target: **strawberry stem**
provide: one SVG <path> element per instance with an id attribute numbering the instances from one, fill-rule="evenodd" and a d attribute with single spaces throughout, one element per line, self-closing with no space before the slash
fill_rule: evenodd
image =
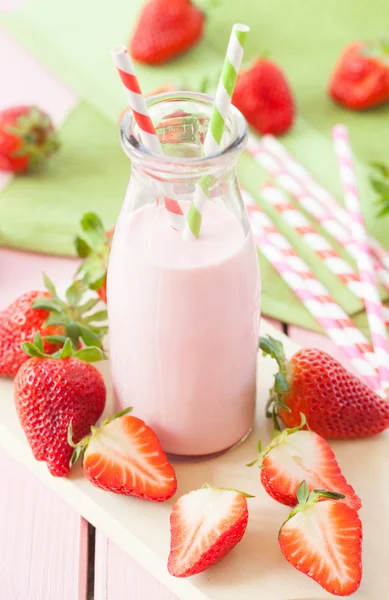
<path id="1" fill-rule="evenodd" d="M 324 490 L 314 489 L 309 493 L 308 485 L 304 479 L 299 486 L 296 493 L 298 504 L 294 507 L 280 527 L 278 536 L 279 536 L 284 525 L 296 514 L 305 510 L 318 502 L 322 498 L 337 501 L 345 498 L 345 495 L 335 492 Z"/>

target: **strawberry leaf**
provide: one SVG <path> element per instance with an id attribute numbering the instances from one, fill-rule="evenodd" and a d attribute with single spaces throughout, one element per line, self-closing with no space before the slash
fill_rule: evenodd
<path id="1" fill-rule="evenodd" d="M 75 280 L 71 285 L 65 292 L 66 298 L 69 304 L 74 307 L 77 307 L 79 304 L 85 291 L 85 287 L 81 280 Z"/>
<path id="2" fill-rule="evenodd" d="M 389 166 L 388 166 L 383 163 L 376 161 L 370 161 L 370 166 L 378 172 L 381 176 L 385 178 L 389 178 Z"/>
<path id="3" fill-rule="evenodd" d="M 78 236 L 77 235 L 74 241 L 74 242 L 77 254 L 80 258 L 85 258 L 89 256 L 92 250 L 91 248 L 86 241 L 82 238 Z"/>
<path id="4" fill-rule="evenodd" d="M 307 502 L 309 494 L 309 489 L 307 484 L 305 480 L 303 480 L 300 484 L 297 490 L 297 495 L 298 503 L 300 504 L 304 504 Z"/>
<path id="5" fill-rule="evenodd" d="M 46 288 L 49 292 L 53 299 L 59 300 L 58 299 L 58 298 L 56 290 L 54 285 L 49 278 L 45 273 L 42 273 L 44 284 Z"/>
<path id="6" fill-rule="evenodd" d="M 35 345 L 28 342 L 24 342 L 26 343 L 21 344 L 21 349 L 27 354 L 32 357 L 42 358 L 46 358 L 46 354 L 38 348 Z"/>
<path id="7" fill-rule="evenodd" d="M 62 359 L 68 358 L 72 356 L 73 354 L 73 348 L 71 340 L 67 338 L 62 348 L 59 352 L 59 358 Z"/>
<path id="8" fill-rule="evenodd" d="M 102 346 L 102 343 L 99 336 L 90 329 L 82 325 L 79 325 L 80 336 L 83 341 L 86 345 L 87 346 L 95 346 L 99 348 L 103 347 Z"/>
<path id="9" fill-rule="evenodd" d="M 95 347 L 88 347 L 77 351 L 74 353 L 74 357 L 85 362 L 97 362 L 102 360 L 106 360 L 106 356 L 104 352 L 99 348 Z"/>
<path id="10" fill-rule="evenodd" d="M 370 180 L 371 184 L 373 188 L 378 194 L 383 195 L 388 195 L 389 193 L 389 182 L 387 183 L 383 180 L 375 177 L 371 177 Z"/>
<path id="11" fill-rule="evenodd" d="M 45 341 L 52 344 L 59 344 L 63 345 L 66 341 L 66 336 L 56 335 L 51 335 L 47 336 L 44 336 L 43 339 Z"/>
<path id="12" fill-rule="evenodd" d="M 105 232 L 103 224 L 99 217 L 95 214 L 90 212 L 83 215 L 80 223 L 83 230 L 90 240 L 92 244 L 92 246 L 96 247 L 103 246 L 105 242 Z"/>
<path id="13" fill-rule="evenodd" d="M 44 353 L 43 343 L 42 340 L 41 336 L 39 332 L 35 333 L 33 342 L 35 346 L 40 352 Z"/>
<path id="14" fill-rule="evenodd" d="M 62 308 L 60 304 L 54 300 L 52 300 L 49 298 L 44 297 L 40 297 L 38 296 L 32 301 L 31 305 L 33 308 L 40 309 L 49 310 L 47 311 L 61 312 Z"/>
<path id="15" fill-rule="evenodd" d="M 95 313 L 85 318 L 85 322 L 92 323 L 96 322 L 107 321 L 108 317 L 108 314 L 106 310 L 102 310 Z"/>

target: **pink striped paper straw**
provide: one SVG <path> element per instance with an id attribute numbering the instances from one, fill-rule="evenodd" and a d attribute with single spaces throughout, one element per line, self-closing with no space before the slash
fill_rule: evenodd
<path id="1" fill-rule="evenodd" d="M 327 289 L 319 282 L 306 264 L 296 253 L 289 243 L 277 230 L 267 216 L 262 213 L 260 209 L 246 192 L 242 192 L 246 204 L 253 233 L 258 248 L 278 272 L 283 279 L 321 326 L 330 338 L 337 344 L 359 373 L 366 384 L 378 394 L 382 395 L 379 378 L 375 369 L 366 358 L 371 354 L 371 346 L 363 335 L 355 326 L 348 316 L 334 301 L 328 293 Z"/>
<path id="2" fill-rule="evenodd" d="M 379 294 L 376 285 L 376 279 L 367 239 L 367 235 L 361 209 L 352 153 L 347 130 L 343 125 L 336 125 L 333 130 L 334 149 L 338 163 L 340 176 L 343 188 L 345 203 L 350 219 L 350 229 L 358 251 L 357 262 L 360 277 L 365 286 L 365 306 L 372 340 L 378 364 L 378 371 L 383 387 L 389 387 L 389 346 Z"/>
<path id="3" fill-rule="evenodd" d="M 261 189 L 261 196 L 265 200 L 281 214 L 290 227 L 294 229 L 314 252 L 327 268 L 356 296 L 364 302 L 365 297 L 365 286 L 348 262 L 344 260 L 325 238 L 313 228 L 311 224 L 305 216 L 291 204 L 286 193 L 272 184 L 267 182 Z M 389 322 L 389 308 L 383 305 L 383 313 L 385 320 Z"/>
<path id="4" fill-rule="evenodd" d="M 114 47 L 111 51 L 112 57 L 122 82 L 128 101 L 136 122 L 140 130 L 140 135 L 143 145 L 154 154 L 163 155 L 162 148 L 151 119 L 148 112 L 147 105 L 136 76 L 132 61 L 124 45 Z M 166 194 L 164 199 L 165 207 L 172 225 L 176 229 L 180 231 L 184 228 L 186 219 L 182 210 L 177 200 L 172 199 L 173 194 L 173 190 L 171 185 L 167 183 L 160 183 Z"/>
<path id="5" fill-rule="evenodd" d="M 316 183 L 306 169 L 295 160 L 273 136 L 264 136 L 259 143 L 253 136 L 249 136 L 248 150 L 259 164 L 273 177 L 282 188 L 289 192 L 310 215 L 339 243 L 355 258 L 356 249 L 348 228 L 349 224 L 349 218 L 346 211 L 336 201 L 325 188 Z M 373 237 L 370 241 L 373 248 L 373 252 L 380 262 L 376 262 L 374 266 L 383 285 L 389 292 L 389 255 Z M 388 267 L 384 267 L 387 261 Z"/>

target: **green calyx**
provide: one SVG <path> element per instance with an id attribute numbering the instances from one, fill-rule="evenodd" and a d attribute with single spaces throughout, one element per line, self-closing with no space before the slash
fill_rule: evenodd
<path id="1" fill-rule="evenodd" d="M 263 468 L 263 461 L 266 456 L 276 447 L 284 443 L 288 436 L 301 430 L 305 427 L 309 428 L 307 424 L 306 418 L 304 414 L 300 412 L 301 422 L 297 427 L 284 429 L 282 432 L 277 429 L 273 430 L 272 441 L 263 450 L 261 441 L 258 441 L 257 445 L 257 449 L 259 454 L 258 458 L 247 464 L 248 467 L 257 466 L 261 469 Z"/>
<path id="2" fill-rule="evenodd" d="M 324 499 L 337 501 L 345 498 L 345 495 L 336 492 L 326 491 L 328 490 L 315 489 L 310 492 L 307 484 L 305 480 L 303 480 L 298 487 L 296 495 L 297 495 L 298 504 L 295 506 L 281 526 L 279 531 L 279 535 L 284 525 L 297 513 L 306 510 L 316 504 L 319 500 Z"/>
<path id="3" fill-rule="evenodd" d="M 275 359 L 279 367 L 279 372 L 275 374 L 274 384 L 270 390 L 269 398 L 266 407 L 266 417 L 273 419 L 273 426 L 275 430 L 280 430 L 278 419 L 278 408 L 290 412 L 290 408 L 285 405 L 284 399 L 289 390 L 288 375 L 288 363 L 285 357 L 283 346 L 281 342 L 270 336 L 264 337 L 260 336 L 259 346 L 264 356 L 268 355 Z"/>
<path id="4" fill-rule="evenodd" d="M 49 278 L 43 273 L 44 284 L 50 294 L 50 298 L 44 297 L 37 297 L 32 303 L 32 308 L 48 310 L 50 315 L 42 327 L 59 326 L 64 330 L 63 335 L 45 336 L 46 341 L 54 344 L 64 343 L 66 338 L 70 339 L 74 348 L 78 347 L 81 339 L 85 346 L 91 346 L 99 348 L 103 348 L 103 339 L 108 330 L 107 326 L 101 323 L 107 321 L 107 312 L 103 310 L 93 311 L 100 300 L 93 298 L 85 301 L 84 296 L 87 288 L 82 281 L 74 281 L 65 292 L 66 301 L 62 300 L 57 293 L 55 287 Z"/>
<path id="5" fill-rule="evenodd" d="M 19 116 L 14 124 L 7 127 L 7 132 L 13 135 L 22 141 L 22 145 L 12 156 L 16 158 L 25 156 L 29 157 L 28 170 L 34 170 L 40 167 L 60 146 L 57 133 L 52 124 L 50 117 L 36 106 L 31 106 L 28 112 Z"/>
<path id="6" fill-rule="evenodd" d="M 85 285 L 91 289 L 96 290 L 100 289 L 105 283 L 111 244 L 111 235 L 107 234 L 100 218 L 95 213 L 85 213 L 81 219 L 80 224 L 83 234 L 75 238 L 75 245 L 78 256 L 84 260 L 77 273 L 82 279 Z"/>
<path id="7" fill-rule="evenodd" d="M 367 42 L 361 50 L 360 53 L 363 56 L 375 58 L 382 59 L 385 65 L 389 65 L 389 40 L 384 37 L 379 40 L 374 42 Z"/>
<path id="8" fill-rule="evenodd" d="M 77 443 L 74 443 L 73 438 L 73 432 L 72 421 L 69 423 L 67 435 L 67 441 L 69 445 L 75 449 L 70 460 L 70 468 L 76 463 L 80 456 L 83 456 L 92 438 L 98 434 L 107 424 L 114 420 L 130 413 L 134 409 L 131 407 L 129 407 L 104 420 L 100 427 L 91 426 L 91 433 L 83 438 Z"/>
<path id="9" fill-rule="evenodd" d="M 21 345 L 22 350 L 27 354 L 32 357 L 40 358 L 44 359 L 61 360 L 73 357 L 85 362 L 96 362 L 107 359 L 107 356 L 101 348 L 92 346 L 86 347 L 76 350 L 74 347 L 70 338 L 62 338 L 62 336 L 48 336 L 44 338 L 45 340 L 55 338 L 63 344 L 62 348 L 53 354 L 48 354 L 44 352 L 43 340 L 40 334 L 36 333 L 34 337 L 34 343 L 26 342 Z"/>
<path id="10" fill-rule="evenodd" d="M 235 492 L 245 497 L 246 498 L 255 498 L 255 496 L 243 491 L 234 488 L 230 488 L 218 487 L 212 486 L 206 483 L 202 485 L 202 489 L 211 489 L 224 491 L 228 491 Z"/>
<path id="11" fill-rule="evenodd" d="M 370 177 L 370 183 L 373 189 L 376 193 L 378 197 L 377 200 L 378 211 L 377 216 L 380 217 L 389 214 L 389 166 L 379 162 L 371 162 L 370 165 L 372 167 L 373 171 Z"/>

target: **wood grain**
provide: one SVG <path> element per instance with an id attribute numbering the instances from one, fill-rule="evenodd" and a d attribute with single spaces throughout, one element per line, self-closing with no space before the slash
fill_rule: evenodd
<path id="1" fill-rule="evenodd" d="M 119 548 L 102 533 L 96 531 L 95 576 L 95 591 L 94 600 L 177 600 L 179 599 L 148 572 L 139 566 L 137 562 Z"/>
<path id="2" fill-rule="evenodd" d="M 87 550 L 87 524 L 80 516 L 56 495 L 34 477 L 29 471 L 0 448 L 0 477 L 2 491 L 0 495 L 0 600 L 86 600 Z"/>

